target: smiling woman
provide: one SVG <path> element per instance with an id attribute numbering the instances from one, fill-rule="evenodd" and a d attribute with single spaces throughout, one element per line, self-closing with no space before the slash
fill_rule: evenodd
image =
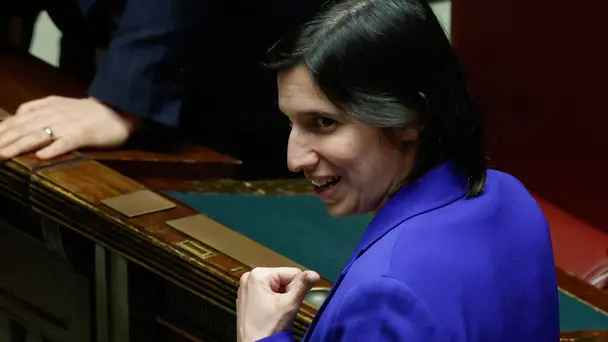
<path id="1" fill-rule="evenodd" d="M 343 112 L 318 91 L 307 67 L 300 66 L 279 73 L 279 102 L 282 111 L 288 115 L 293 125 L 288 146 L 288 165 L 293 172 L 304 171 L 306 177 L 312 181 L 319 196 L 328 206 L 331 213 L 335 215 L 342 215 L 364 213 L 379 207 L 382 200 L 411 174 L 415 155 L 418 149 L 418 129 L 414 123 L 393 128 L 388 134 L 374 126 L 360 122 Z"/>
<path id="2" fill-rule="evenodd" d="M 469 95 L 464 78 L 450 44 L 432 12 L 422 13 L 422 6 L 383 3 L 370 11 L 370 3 L 363 1 L 354 5 L 350 2 L 334 7 L 303 28 L 299 36 L 286 39 L 273 51 L 276 59 L 270 64 L 279 70 L 279 103 L 283 112 L 291 118 L 293 124 L 288 161 L 292 170 L 311 170 L 305 166 L 314 161 L 314 156 L 299 147 L 310 146 L 305 139 L 333 131 L 339 133 L 325 139 L 318 139 L 314 142 L 325 146 L 328 160 L 333 160 L 336 168 L 349 169 L 349 175 L 322 167 L 313 174 L 305 173 L 313 180 L 321 183 L 341 177 L 364 193 L 350 198 L 351 202 L 333 210 L 336 214 L 367 211 L 378 205 L 381 196 L 394 192 L 399 185 L 416 178 L 449 159 L 468 176 L 467 194 L 472 197 L 481 193 L 485 182 L 485 163 L 482 120 Z M 328 202 L 334 202 L 340 191 L 320 188 L 319 191 Z M 398 151 L 401 156 L 396 157 L 392 154 Z M 431 11 L 425 4 L 424 11 Z M 356 159 L 345 154 L 357 155 Z"/>
<path id="3" fill-rule="evenodd" d="M 336 6 L 326 11 L 302 29 L 300 35 L 287 38 L 279 44 L 273 52 L 274 60 L 269 64 L 280 71 L 291 70 L 298 66 L 305 68 L 308 72 L 317 95 L 321 95 L 328 103 L 316 103 L 317 107 L 299 108 L 300 112 L 324 112 L 335 113 L 339 110 L 351 119 L 377 127 L 390 128 L 417 125 L 421 127 L 421 150 L 425 156 L 420 158 L 417 170 L 412 176 L 421 174 L 447 160 L 451 159 L 470 176 L 469 195 L 479 194 L 483 188 L 485 171 L 482 120 L 470 97 L 465 80 L 451 46 L 441 26 L 427 4 L 418 6 L 408 2 L 404 5 L 383 3 L 372 10 L 369 3 L 364 1 L 353 3 L 348 1 L 341 6 Z"/>
<path id="4" fill-rule="evenodd" d="M 551 242 L 547 222 L 533 198 L 519 181 L 505 173 L 485 169 L 483 121 L 468 92 L 466 83 L 452 48 L 427 2 L 416 0 L 347 0 L 330 5 L 296 35 L 277 44 L 271 64 L 278 72 L 279 106 L 292 124 L 288 145 L 288 165 L 293 172 L 303 172 L 312 183 L 331 214 L 338 216 L 377 212 L 303 339 L 316 341 L 555 341 L 559 339 L 558 296 Z M 315 272 L 284 269 L 255 269 L 241 278 L 238 303 L 240 341 L 267 339 L 273 341 L 291 340 L 290 330 L 295 310 L 318 277 Z"/>

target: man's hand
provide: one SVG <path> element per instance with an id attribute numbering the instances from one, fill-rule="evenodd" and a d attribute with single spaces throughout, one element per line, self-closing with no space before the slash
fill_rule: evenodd
<path id="1" fill-rule="evenodd" d="M 36 156 L 41 159 L 50 159 L 80 148 L 112 148 L 122 146 L 139 124 L 139 119 L 120 115 L 107 106 L 91 98 L 76 99 L 53 96 L 22 104 L 14 116 L 0 123 L 0 160 L 13 158 L 21 154 L 36 151 Z"/>

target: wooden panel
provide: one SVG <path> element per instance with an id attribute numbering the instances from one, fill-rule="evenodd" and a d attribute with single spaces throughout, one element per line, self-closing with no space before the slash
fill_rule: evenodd
<path id="1" fill-rule="evenodd" d="M 0 222 L 0 284 L 0 307 L 8 310 L 30 324 L 28 330 L 35 329 L 30 334 L 38 333 L 50 340 L 70 342 L 89 342 L 90 322 L 90 308 L 89 304 L 90 290 L 88 280 L 83 276 L 76 273 L 66 264 L 52 258 L 43 244 L 37 242 L 16 231 Z"/>
<path id="2" fill-rule="evenodd" d="M 608 216 L 604 214 L 608 203 L 608 179 L 605 175 L 608 169 L 606 129 L 608 122 L 605 97 L 608 74 L 608 45 L 603 43 L 606 39 L 605 15 L 608 11 L 608 2 L 598 0 L 581 3 L 569 0 L 520 2 L 497 0 L 459 0 L 452 3 L 452 35 L 454 44 L 468 77 L 473 92 L 488 120 L 490 139 L 491 162 L 499 168 L 509 171 L 522 180 L 535 193 L 599 229 L 608 230 Z"/>
<path id="3" fill-rule="evenodd" d="M 560 289 L 565 292 L 570 294 L 582 301 L 590 304 L 595 308 L 608 315 L 608 293 L 598 289 L 582 281 L 575 276 L 557 267 L 557 276 Z"/>
<path id="4" fill-rule="evenodd" d="M 110 151 L 81 151 L 50 161 L 39 161 L 32 155 L 25 155 L 0 164 L 0 186 L 4 191 L 1 197 L 25 207 L 29 207 L 43 216 L 85 236 L 98 244 L 114 251 L 195 295 L 234 316 L 236 293 L 239 277 L 251 268 L 229 256 L 204 246 L 214 253 L 203 256 L 187 246 L 199 243 L 167 225 L 167 221 L 195 215 L 195 210 L 180 203 L 173 209 L 131 218 L 126 217 L 101 204 L 102 199 L 146 189 L 141 183 L 131 177 L 165 177 L 162 184 L 194 175 L 198 178 L 230 174 L 224 166 L 238 166 L 239 162 L 201 146 L 193 146 L 184 140 L 173 146 L 154 146 L 149 150 L 142 150 L 134 146 L 161 131 L 158 127 L 152 127 L 133 139 L 125 149 Z M 81 88 L 67 81 L 52 68 L 31 58 L 0 53 L 0 106 L 12 112 L 23 102 L 51 94 L 70 96 L 82 96 Z M 296 333 L 301 335 L 317 310 L 305 304 L 297 318 Z M 178 164 L 187 171 L 171 172 L 171 166 Z M 322 280 L 321 286 L 330 287 L 330 281 Z M 151 173 L 139 170 L 145 164 Z M 179 133 L 167 131 L 170 136 Z"/>
<path id="5" fill-rule="evenodd" d="M 589 271 L 596 267 L 604 265 L 608 266 L 606 258 L 606 252 L 608 248 L 608 235 L 587 223 L 537 196 L 535 198 L 543 211 L 551 227 L 551 234 L 556 264 L 561 268 L 573 274 L 582 279 L 587 276 Z"/>
<path id="6" fill-rule="evenodd" d="M 268 267 L 287 266 L 305 269 L 303 266 L 273 251 L 253 240 L 233 230 L 228 228 L 206 216 L 201 214 L 167 222 L 172 227 L 195 239 L 252 267 Z"/>
<path id="7" fill-rule="evenodd" d="M 133 261 L 188 289 L 203 298 L 230 311 L 234 310 L 234 306 L 238 281 L 243 272 L 250 270 L 249 266 L 215 250 L 212 257 L 202 258 L 181 244 L 189 239 L 185 235 L 167 225 L 167 221 L 194 215 L 194 210 L 180 203 L 173 209 L 132 218 L 125 217 L 103 205 L 101 201 L 106 198 L 145 189 L 142 185 L 94 161 L 81 160 L 73 163 L 66 163 L 34 171 L 21 173 L 22 177 L 31 177 L 29 192 L 29 200 L 36 211 L 90 238 L 100 244 L 116 251 Z M 310 321 L 316 310 L 305 304 L 299 316 L 297 325 L 301 334 Z M 3 168 L 25 168 L 15 162 L 7 162 Z M 319 286 L 330 287 L 332 283 L 323 279 Z"/>

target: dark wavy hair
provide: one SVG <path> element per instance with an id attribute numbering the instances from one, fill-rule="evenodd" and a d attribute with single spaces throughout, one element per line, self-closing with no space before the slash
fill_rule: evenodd
<path id="1" fill-rule="evenodd" d="M 483 193 L 486 177 L 486 165 L 483 120 L 470 95 L 456 56 L 442 27 L 428 4 L 419 0 L 344 0 L 329 4 L 313 19 L 292 35 L 280 41 L 270 51 L 268 65 L 278 71 L 304 65 L 311 72 L 314 82 L 326 97 L 352 119 L 382 128 L 401 127 L 417 120 L 420 126 L 420 147 L 415 169 L 410 178 L 416 178 L 442 163 L 450 161 L 468 177 L 467 198 Z"/>

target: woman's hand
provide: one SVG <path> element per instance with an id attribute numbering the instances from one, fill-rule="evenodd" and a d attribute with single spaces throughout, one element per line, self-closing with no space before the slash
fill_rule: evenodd
<path id="1" fill-rule="evenodd" d="M 50 159 L 79 148 L 113 148 L 123 145 L 139 123 L 139 119 L 120 115 L 107 106 L 91 98 L 76 99 L 55 96 L 51 96 L 23 104 L 13 116 L 0 123 L 0 160 L 13 158 L 21 154 L 36 151 L 36 156 L 41 159 Z"/>
<path id="2" fill-rule="evenodd" d="M 291 329 L 295 318 L 305 296 L 319 279 L 319 275 L 312 271 L 303 271 L 297 268 L 283 267 L 276 268 L 256 268 L 241 277 L 237 303 L 237 333 L 239 342 L 253 342 L 279 332 Z"/>

